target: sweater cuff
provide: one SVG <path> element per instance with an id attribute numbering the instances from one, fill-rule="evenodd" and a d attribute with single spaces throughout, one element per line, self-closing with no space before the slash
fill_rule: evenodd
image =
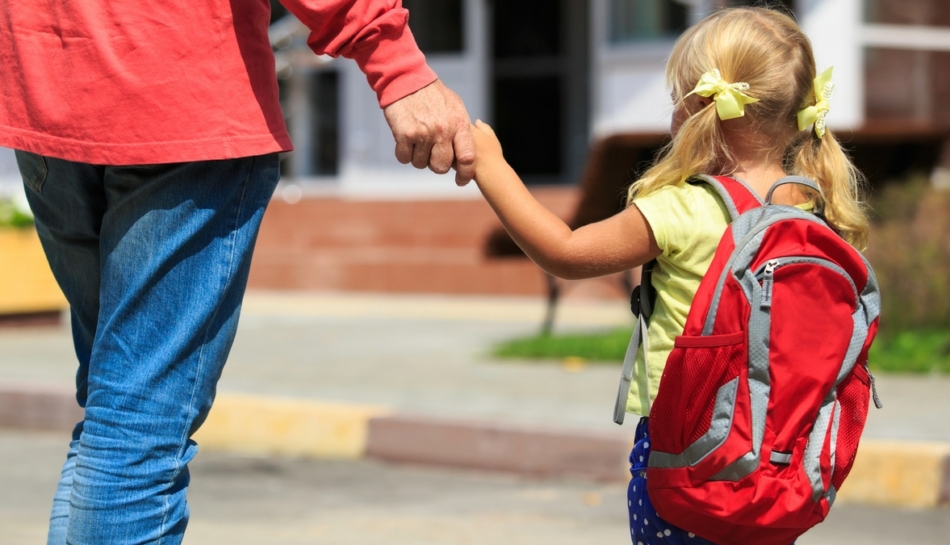
<path id="1" fill-rule="evenodd" d="M 419 49 L 407 25 L 399 29 L 395 29 L 381 36 L 379 40 L 357 49 L 352 56 L 366 76 L 371 87 L 376 93 L 381 109 L 413 93 L 434 82 L 439 77 L 426 63 L 425 56 Z"/>

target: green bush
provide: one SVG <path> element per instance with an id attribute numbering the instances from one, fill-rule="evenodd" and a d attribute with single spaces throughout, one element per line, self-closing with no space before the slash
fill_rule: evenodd
<path id="1" fill-rule="evenodd" d="M 615 330 L 583 334 L 581 333 L 558 335 L 540 335 L 510 340 L 495 347 L 493 351 L 494 356 L 500 358 L 543 359 L 561 360 L 568 358 L 579 358 L 593 362 L 616 363 L 622 362 L 631 334 L 631 329 L 620 328 Z"/>
<path id="2" fill-rule="evenodd" d="M 582 334 L 542 335 L 510 340 L 495 347 L 493 354 L 496 358 L 560 361 L 570 358 L 578 358 L 594 363 L 620 364 L 623 359 L 631 333 L 631 329 L 620 329 Z M 876 371 L 915 373 L 950 373 L 950 331 L 903 331 L 892 335 L 879 335 L 872 346 L 869 356 L 870 367 Z"/>
<path id="3" fill-rule="evenodd" d="M 869 362 L 872 369 L 893 372 L 930 373 L 950 373 L 950 331 L 903 331 L 892 335 L 882 335 L 877 338 L 871 348 Z"/>
<path id="4" fill-rule="evenodd" d="M 950 191 L 935 189 L 924 176 L 917 175 L 905 180 L 885 184 L 873 195 L 872 204 L 875 214 L 867 256 L 875 271 L 881 288 L 882 299 L 881 334 L 889 339 L 905 331 L 931 330 L 937 331 L 950 329 Z"/>
<path id="5" fill-rule="evenodd" d="M 17 228 L 24 227 L 29 227 L 34 224 L 33 217 L 28 210 L 24 210 L 18 206 L 11 199 L 0 198 L 0 228 L 7 227 L 13 227 Z"/>

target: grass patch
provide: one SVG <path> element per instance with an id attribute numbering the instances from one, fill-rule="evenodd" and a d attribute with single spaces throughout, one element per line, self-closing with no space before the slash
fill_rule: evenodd
<path id="1" fill-rule="evenodd" d="M 630 329 L 620 328 L 604 332 L 555 335 L 541 335 L 510 340 L 495 347 L 493 353 L 495 357 L 506 359 L 510 358 L 561 361 L 570 358 L 578 358 L 591 362 L 618 364 L 622 362 L 631 334 Z M 871 370 L 902 373 L 950 373 L 950 331 L 905 331 L 896 334 L 879 335 L 872 346 L 869 357 Z"/>
<path id="2" fill-rule="evenodd" d="M 614 363 L 618 364 L 622 362 L 631 334 L 631 329 L 619 328 L 612 331 L 583 334 L 541 335 L 510 340 L 495 347 L 492 354 L 499 358 L 542 359 L 561 360 L 568 358 L 578 358 L 592 362 Z"/>
<path id="3" fill-rule="evenodd" d="M 950 373 L 950 331 L 903 331 L 895 334 L 879 335 L 872 346 L 869 355 L 869 363 L 872 370 L 911 373 Z"/>

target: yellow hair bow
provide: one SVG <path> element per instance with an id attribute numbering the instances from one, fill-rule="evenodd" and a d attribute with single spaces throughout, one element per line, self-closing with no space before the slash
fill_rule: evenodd
<path id="1" fill-rule="evenodd" d="M 748 83 L 730 83 L 721 78 L 721 73 L 717 68 L 703 74 L 693 91 L 685 96 L 695 94 L 705 97 L 713 97 L 716 103 L 717 112 L 721 120 L 728 120 L 744 116 L 744 105 L 760 101 L 743 93 L 751 88 Z"/>
<path id="2" fill-rule="evenodd" d="M 814 90 L 816 98 L 816 104 L 800 111 L 797 117 L 799 130 L 802 131 L 813 124 L 815 132 L 818 138 L 823 138 L 826 131 L 826 123 L 825 119 L 827 114 L 830 109 L 830 101 L 835 89 L 834 83 L 831 82 L 833 67 L 830 67 L 821 74 L 816 77 L 814 81 Z"/>

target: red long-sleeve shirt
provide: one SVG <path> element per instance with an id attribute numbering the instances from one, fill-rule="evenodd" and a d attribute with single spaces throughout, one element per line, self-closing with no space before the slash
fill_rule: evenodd
<path id="1" fill-rule="evenodd" d="M 267 34 L 270 10 L 269 0 L 163 0 L 152 2 L 124 0 L 0 0 L 0 146 L 94 164 L 142 164 L 242 157 L 292 149 L 279 104 L 273 56 Z M 399 0 L 282 0 L 312 31 L 308 44 L 316 53 L 353 58 L 365 73 L 383 107 L 435 81 L 407 26 L 408 14 Z"/>

